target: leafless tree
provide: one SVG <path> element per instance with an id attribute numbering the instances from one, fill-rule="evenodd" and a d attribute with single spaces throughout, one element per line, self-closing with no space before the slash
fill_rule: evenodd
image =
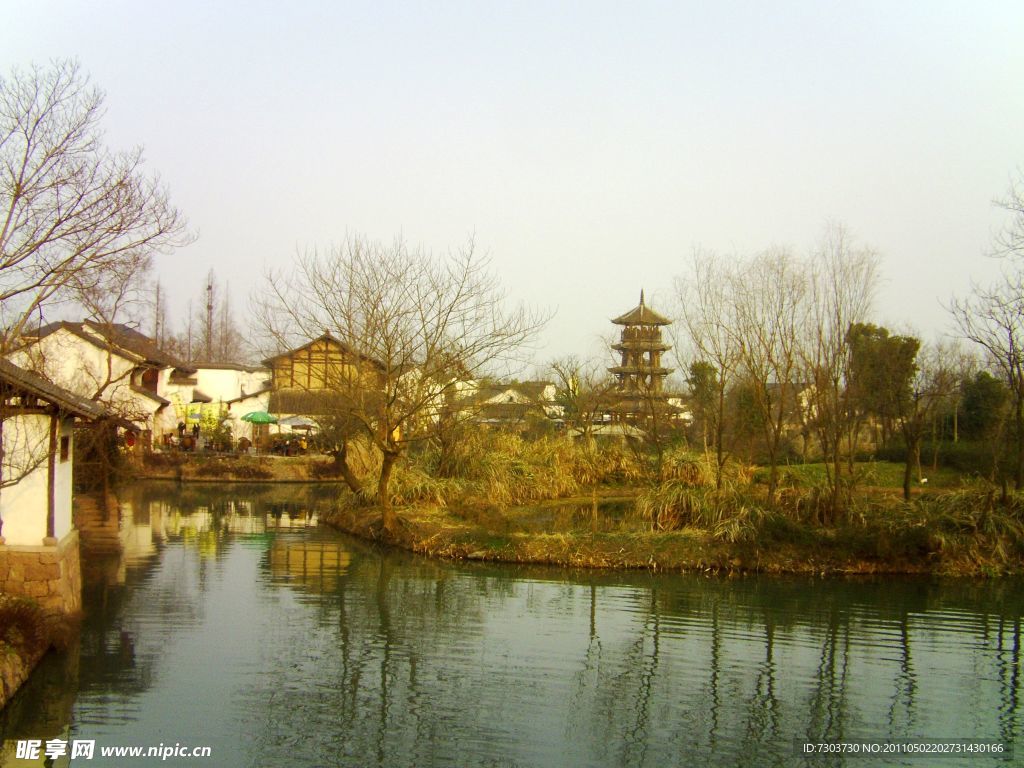
<path id="1" fill-rule="evenodd" d="M 14 418 L 26 410 L 17 402 L 18 396 L 8 392 L 4 386 L 0 384 L 0 489 L 16 485 L 32 472 L 44 465 L 49 455 L 48 429 L 34 429 L 35 425 L 31 418 L 23 419 Z"/>
<path id="2" fill-rule="evenodd" d="M 726 397 L 742 359 L 742 342 L 739 332 L 739 323 L 735 315 L 735 303 L 731 297 L 734 275 L 732 267 L 715 255 L 697 251 L 692 258 L 692 274 L 688 280 L 677 279 L 675 285 L 677 303 L 689 344 L 682 343 L 682 339 L 676 339 L 675 352 L 684 370 L 688 368 L 682 357 L 689 350 L 694 360 L 710 364 L 714 370 L 715 398 L 709 402 L 712 425 L 711 433 L 715 455 L 716 473 L 716 485 L 720 490 L 722 482 L 722 472 L 729 457 L 726 442 Z"/>
<path id="3" fill-rule="evenodd" d="M 575 429 L 584 439 L 589 439 L 598 418 L 609 405 L 609 396 L 615 385 L 614 379 L 608 375 L 606 367 L 597 361 L 581 359 L 573 354 L 550 362 L 550 370 L 554 375 L 560 404 L 564 407 L 566 425 Z"/>
<path id="4" fill-rule="evenodd" d="M 905 500 L 911 500 L 912 475 L 916 468 L 919 482 L 923 479 L 921 464 L 921 446 L 926 434 L 932 428 L 934 440 L 934 417 L 941 404 L 958 388 L 955 372 L 956 359 L 949 354 L 950 350 L 945 345 L 926 345 L 916 354 L 915 367 L 909 388 L 898 396 L 894 405 L 907 450 L 903 482 L 903 492 Z"/>
<path id="5" fill-rule="evenodd" d="M 1017 260 L 1024 260 L 1024 171 L 1018 169 L 1005 196 L 994 203 L 1009 214 L 1008 219 L 1003 229 L 995 238 L 993 250 L 993 255 L 1013 258 Z"/>
<path id="6" fill-rule="evenodd" d="M 986 287 L 975 285 L 970 297 L 954 299 L 951 306 L 953 316 L 962 336 L 980 346 L 993 366 L 999 371 L 1011 394 L 1015 453 L 1014 482 L 1017 489 L 1024 489 L 1024 269 L 1014 268 L 1006 270 L 1003 280 Z"/>
<path id="7" fill-rule="evenodd" d="M 778 484 L 778 467 L 783 440 L 790 418 L 794 414 L 799 364 L 798 344 L 807 321 L 808 305 L 806 300 L 808 293 L 805 275 L 806 266 L 786 251 L 777 249 L 764 252 L 735 270 L 730 297 L 741 340 L 740 357 L 744 377 L 759 413 L 770 470 L 769 483 L 769 502 L 773 500 Z"/>
<path id="8" fill-rule="evenodd" d="M 809 316 L 799 348 L 804 380 L 808 382 L 805 405 L 810 423 L 820 442 L 825 462 L 831 498 L 830 507 L 837 514 L 852 494 L 854 479 L 853 464 L 856 447 L 856 412 L 849 387 L 850 351 L 847 336 L 851 326 L 867 318 L 877 284 L 878 257 L 870 248 L 859 246 L 843 226 L 831 225 L 813 256 L 809 268 Z M 847 459 L 846 478 L 843 477 L 843 458 Z"/>
<path id="9" fill-rule="evenodd" d="M 67 298 L 72 283 L 100 285 L 100 275 L 131 261 L 187 242 L 184 219 L 172 205 L 160 180 L 144 174 L 141 148 L 125 152 L 113 152 L 104 145 L 99 124 L 103 113 L 103 96 L 73 62 L 59 61 L 45 68 L 16 69 L 0 81 L 0 354 L 18 344 L 26 327 L 40 318 L 46 305 Z"/>
<path id="10" fill-rule="evenodd" d="M 388 245 L 355 237 L 325 251 L 310 250 L 299 254 L 293 267 L 270 272 L 255 307 L 264 338 L 279 350 L 291 348 L 328 332 L 348 350 L 347 360 L 327 386 L 343 395 L 336 400 L 344 416 L 354 421 L 382 455 L 375 495 L 386 531 L 395 531 L 398 518 L 392 509 L 389 485 L 393 467 L 414 441 L 427 439 L 446 400 L 468 380 L 480 376 L 493 365 L 514 355 L 546 322 L 546 316 L 521 306 L 508 310 L 499 282 L 472 244 L 441 258 L 411 248 L 399 239 Z"/>
<path id="11" fill-rule="evenodd" d="M 199 360 L 210 363 L 233 363 L 242 362 L 248 358 L 248 345 L 244 335 L 237 325 L 232 308 L 229 283 L 218 281 L 215 271 L 210 269 L 203 283 L 203 299 L 200 304 L 201 308 L 195 318 L 195 325 L 198 329 L 198 338 L 189 358 L 192 362 Z"/>

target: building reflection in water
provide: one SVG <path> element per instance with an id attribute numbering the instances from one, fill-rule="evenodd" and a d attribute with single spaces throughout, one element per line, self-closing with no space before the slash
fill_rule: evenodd
<path id="1" fill-rule="evenodd" d="M 509 565 L 452 564 L 374 548 L 331 532 L 313 530 L 322 499 L 315 494 L 286 498 L 263 492 L 236 498 L 195 494 L 179 499 L 159 489 L 126 501 L 119 514 L 95 522 L 97 558 L 116 557 L 114 567 L 100 568 L 82 637 L 80 667 L 57 683 L 53 715 L 32 723 L 29 703 L 7 718 L 6 733 L 67 733 L 75 689 L 77 721 L 140 741 L 147 727 L 204 728 L 231 738 L 233 764 L 313 765 L 552 764 L 627 765 L 791 765 L 794 739 L 983 738 L 1015 743 L 1020 739 L 1021 633 L 1024 593 L 1020 582 L 946 582 L 915 579 L 833 580 L 770 578 L 710 579 L 689 575 L 565 571 Z"/>

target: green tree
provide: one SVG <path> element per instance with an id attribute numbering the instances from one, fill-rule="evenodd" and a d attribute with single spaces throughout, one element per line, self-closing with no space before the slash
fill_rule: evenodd
<path id="1" fill-rule="evenodd" d="M 700 429 L 702 437 L 702 443 L 706 452 L 709 444 L 709 435 L 717 433 L 718 411 L 716 407 L 718 388 L 718 379 L 716 367 L 709 362 L 698 360 L 690 364 L 686 381 L 690 395 L 690 402 L 696 426 Z"/>
<path id="2" fill-rule="evenodd" d="M 969 440 L 988 440 L 995 434 L 1005 418 L 1009 394 L 1005 383 L 985 370 L 977 372 L 973 378 L 962 383 L 962 413 L 959 426 L 962 438 Z"/>
<path id="3" fill-rule="evenodd" d="M 916 358 L 921 345 L 920 340 L 909 336 L 891 335 L 888 329 L 868 323 L 854 323 L 846 334 L 850 350 L 850 368 L 848 384 L 851 394 L 851 401 L 861 423 L 865 417 L 874 417 L 881 426 L 882 434 L 881 443 L 886 444 L 894 429 L 895 420 L 907 412 L 907 403 L 911 393 L 911 384 L 917 371 Z"/>

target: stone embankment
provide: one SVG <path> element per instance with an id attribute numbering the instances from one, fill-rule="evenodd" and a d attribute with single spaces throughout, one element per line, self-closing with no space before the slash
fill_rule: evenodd
<path id="1" fill-rule="evenodd" d="M 73 614 L 81 609 L 81 574 L 78 532 L 73 531 L 58 544 L 35 546 L 0 546 L 0 594 L 30 598 L 38 603 L 44 612 L 52 614 Z"/>
<path id="2" fill-rule="evenodd" d="M 45 649 L 32 653 L 28 653 L 0 644 L 0 711 L 4 708 L 13 695 L 28 678 L 31 672 L 45 653 Z"/>

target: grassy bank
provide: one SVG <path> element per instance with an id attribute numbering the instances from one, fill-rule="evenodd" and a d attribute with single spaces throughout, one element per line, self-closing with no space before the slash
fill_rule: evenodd
<path id="1" fill-rule="evenodd" d="M 443 456 L 429 449 L 416 454 L 396 467 L 389 490 L 402 520 L 397 532 L 380 530 L 379 513 L 338 485 L 338 503 L 328 522 L 349 532 L 435 556 L 583 566 L 789 573 L 929 573 L 994 576 L 1024 571 L 1024 502 L 1018 494 L 1002 500 L 994 487 L 951 471 L 932 473 L 927 484 L 919 484 L 910 502 L 901 499 L 902 465 L 886 462 L 859 462 L 844 483 L 853 489 L 837 504 L 820 463 L 781 467 L 778 494 L 768 499 L 766 469 L 728 462 L 720 480 L 707 456 L 678 449 L 665 454 L 658 483 L 651 479 L 648 457 L 621 444 L 580 443 L 557 437 L 528 440 L 502 433 L 475 433 Z M 244 457 L 236 459 L 183 454 L 156 459 L 165 475 L 185 480 L 325 480 L 335 476 L 329 457 Z M 380 464 L 372 451 L 362 450 L 353 466 L 367 485 L 371 485 Z M 614 514 L 607 513 L 610 501 L 619 504 Z"/>
<path id="2" fill-rule="evenodd" d="M 131 475 L 144 479 L 178 480 L 193 482 L 233 482 L 248 483 L 271 482 L 302 482 L 333 481 L 338 478 L 332 468 L 333 462 L 329 457 L 312 455 L 295 457 L 179 452 L 162 452 L 143 455 L 131 468 Z"/>
<path id="3" fill-rule="evenodd" d="M 639 497 L 632 513 L 612 522 L 602 519 L 602 502 L 580 497 L 559 505 L 583 511 L 566 530 L 539 529 L 532 521 L 545 506 L 506 508 L 454 508 L 420 503 L 402 509 L 400 530 L 392 534 L 382 530 L 372 508 L 342 505 L 325 522 L 345 531 L 424 554 L 449 558 L 549 564 L 580 567 L 639 568 L 658 570 L 826 574 L 929 573 L 945 575 L 992 576 L 1021 573 L 1024 532 L 1018 520 L 1020 508 L 1007 512 L 971 493 L 933 496 L 912 505 L 878 504 L 862 509 L 839 525 L 824 527 L 799 523 L 780 513 L 749 505 L 716 510 L 707 495 L 691 509 L 690 516 L 669 531 L 652 525 L 644 509 L 644 495 Z M 586 506 L 593 505 L 592 522 L 588 531 Z"/>
<path id="4" fill-rule="evenodd" d="M 429 461 L 404 466 L 394 479 L 394 502 L 402 506 L 400 531 L 384 532 L 376 523 L 376 514 L 349 498 L 341 502 L 329 522 L 339 528 L 421 553 L 447 557 L 577 566 L 787 573 L 926 573 L 991 576 L 1024 572 L 1024 500 L 1018 495 L 1002 501 L 995 488 L 948 471 L 933 475 L 907 503 L 901 498 L 902 466 L 887 462 L 864 462 L 854 467 L 853 492 L 836 508 L 829 493 L 822 464 L 783 467 L 778 494 L 769 501 L 764 470 L 734 462 L 726 465 L 720 488 L 708 457 L 679 450 L 666 455 L 661 483 L 645 479 L 643 458 L 620 446 L 580 445 L 561 440 L 524 441 L 508 435 L 484 437 L 468 445 L 454 477 L 438 478 L 429 473 Z M 608 498 L 630 498 L 625 513 L 605 514 Z"/>

